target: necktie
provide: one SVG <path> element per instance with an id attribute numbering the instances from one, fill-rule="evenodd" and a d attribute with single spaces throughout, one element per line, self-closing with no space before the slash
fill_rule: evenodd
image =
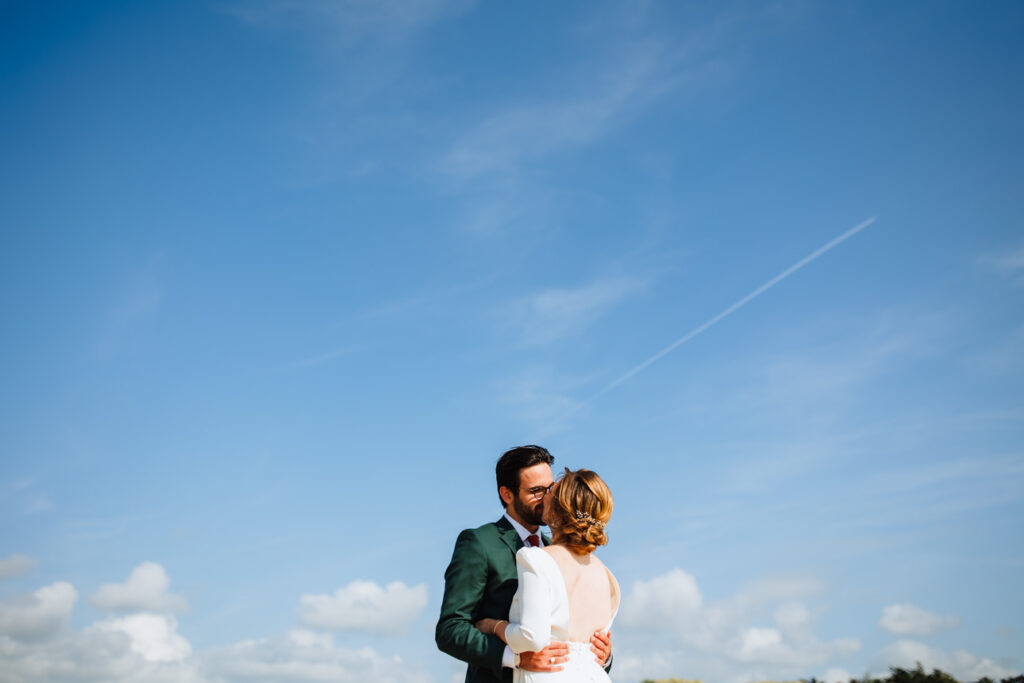
<path id="1" fill-rule="evenodd" d="M 535 534 L 532 534 L 527 537 L 526 541 L 528 546 L 537 547 L 541 545 L 539 537 Z"/>

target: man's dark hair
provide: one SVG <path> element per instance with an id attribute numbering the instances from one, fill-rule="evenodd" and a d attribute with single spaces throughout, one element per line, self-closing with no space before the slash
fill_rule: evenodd
<path id="1" fill-rule="evenodd" d="M 499 491 L 502 486 L 509 488 L 512 492 L 518 492 L 521 470 L 542 463 L 551 465 L 555 459 L 545 448 L 535 445 L 524 445 L 506 451 L 499 459 L 496 465 L 496 480 Z M 500 497 L 499 492 L 499 498 L 504 508 L 505 503 Z"/>

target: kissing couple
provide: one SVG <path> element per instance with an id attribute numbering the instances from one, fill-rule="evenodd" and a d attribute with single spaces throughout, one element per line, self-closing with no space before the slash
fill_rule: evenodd
<path id="1" fill-rule="evenodd" d="M 555 482 L 552 471 L 553 456 L 543 447 L 528 444 L 506 451 L 496 464 L 496 482 L 504 514 L 495 522 L 460 532 L 445 577 L 445 588 L 435 638 L 440 650 L 468 664 L 465 683 L 610 683 L 611 649 L 609 631 L 620 601 L 620 591 L 614 576 L 594 554 L 596 548 L 607 543 L 605 527 L 612 514 L 613 500 L 609 488 L 595 472 L 584 469 L 566 472 Z M 539 534 L 540 525 L 547 525 L 552 537 Z"/>

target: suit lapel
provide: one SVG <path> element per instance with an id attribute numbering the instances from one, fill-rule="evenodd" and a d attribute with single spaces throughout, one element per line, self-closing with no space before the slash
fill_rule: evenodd
<path id="1" fill-rule="evenodd" d="M 524 544 L 515 529 L 503 515 L 496 523 L 499 530 L 499 535 L 504 543 L 506 544 L 514 555 Z"/>

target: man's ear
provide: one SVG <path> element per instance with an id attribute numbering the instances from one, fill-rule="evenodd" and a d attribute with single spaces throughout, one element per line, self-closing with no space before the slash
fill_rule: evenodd
<path id="1" fill-rule="evenodd" d="M 515 494 L 508 487 L 502 486 L 499 489 L 499 495 L 507 507 L 511 505 L 515 497 Z"/>

